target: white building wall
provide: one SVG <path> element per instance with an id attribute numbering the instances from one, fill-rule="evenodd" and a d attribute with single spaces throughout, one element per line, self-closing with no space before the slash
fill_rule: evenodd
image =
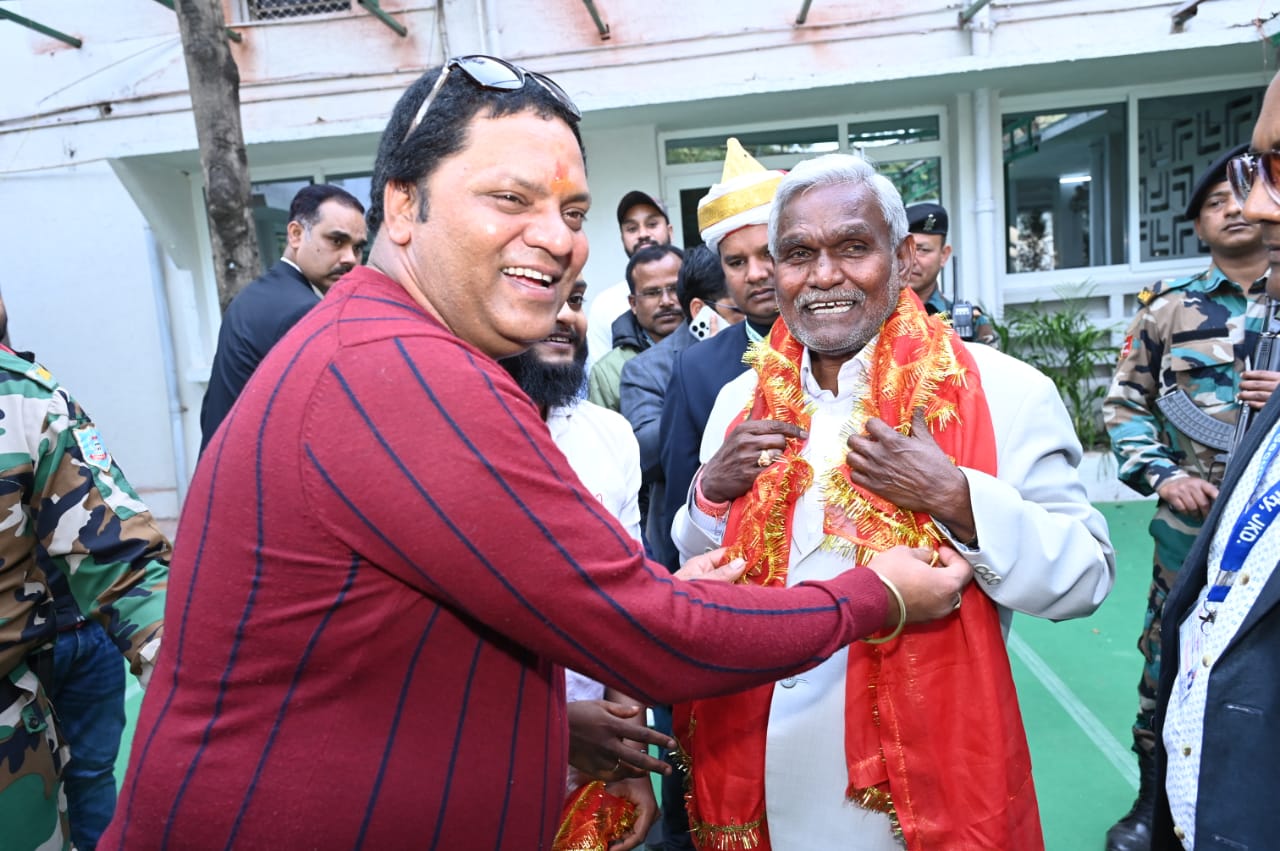
<path id="1" fill-rule="evenodd" d="M 588 294 L 592 295 L 623 279 L 628 258 L 622 247 L 616 215 L 617 202 L 629 191 L 637 189 L 668 202 L 675 199 L 662 199 L 662 189 L 659 177 L 659 157 L 656 128 L 652 125 L 637 125 L 624 128 L 592 131 L 589 116 L 583 123 L 583 134 L 587 157 L 588 177 L 592 198 L 592 206 L 586 227 L 590 249 L 589 259 L 582 275 L 588 283 Z"/>
<path id="2" fill-rule="evenodd" d="M 135 487 L 159 518 L 174 518 L 177 511 L 177 478 L 170 432 L 162 352 L 146 242 L 147 223 L 106 163 L 25 174 L 0 179 L 0 230 L 13 241 L 0 287 L 9 316 L 10 337 L 15 348 L 31 350 L 80 402 L 101 430 L 108 448 Z"/>

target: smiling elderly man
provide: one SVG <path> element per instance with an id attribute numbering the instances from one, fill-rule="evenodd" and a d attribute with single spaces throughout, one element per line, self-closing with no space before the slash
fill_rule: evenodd
<path id="1" fill-rule="evenodd" d="M 785 586 L 833 575 L 897 543 L 918 547 L 956 546 L 973 564 L 980 581 L 964 591 L 957 617 L 905 632 L 893 643 L 852 645 L 800 677 L 782 678 L 774 685 L 678 707 L 676 729 L 692 765 L 691 826 L 700 848 L 748 832 L 761 849 L 832 849 L 1041 848 L 1042 842 L 1028 751 L 1001 633 L 1009 608 L 1058 620 L 1092 613 L 1111 587 L 1115 567 L 1104 520 L 1088 503 L 1075 469 L 1082 451 L 1051 382 L 1035 370 L 985 346 L 968 347 L 903 284 L 915 258 L 900 195 L 859 156 L 833 155 L 800 163 L 779 185 L 769 226 L 782 322 L 747 354 L 753 368 L 722 390 L 707 428 L 702 468 L 674 530 L 677 544 L 686 555 L 722 543 L 747 560 L 747 578 L 762 586 Z"/>

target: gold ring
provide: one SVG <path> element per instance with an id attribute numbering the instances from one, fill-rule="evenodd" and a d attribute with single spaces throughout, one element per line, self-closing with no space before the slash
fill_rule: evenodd
<path id="1" fill-rule="evenodd" d="M 936 567 L 939 563 L 939 553 L 936 549 L 931 553 L 931 558 L 929 562 L 929 567 Z"/>
<path id="2" fill-rule="evenodd" d="M 611 769 L 610 774 L 617 774 L 621 772 L 622 766 L 622 760 L 619 756 L 615 763 L 615 766 Z"/>
<path id="3" fill-rule="evenodd" d="M 756 461 L 758 467 L 764 468 L 769 466 L 773 463 L 775 459 L 771 451 L 767 449 L 762 449 Z"/>

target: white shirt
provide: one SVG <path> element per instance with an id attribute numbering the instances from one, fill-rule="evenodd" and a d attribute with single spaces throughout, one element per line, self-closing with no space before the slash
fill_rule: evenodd
<path id="1" fill-rule="evenodd" d="M 1186 849 L 1194 848 L 1196 806 L 1207 694 L 1213 667 L 1242 624 L 1269 579 L 1280 556 L 1280 520 L 1275 521 L 1261 535 L 1249 551 L 1225 600 L 1217 604 L 1207 603 L 1208 585 L 1201 590 L 1197 603 L 1179 627 L 1180 631 L 1180 659 L 1164 661 L 1165 665 L 1178 661 L 1178 673 L 1166 712 L 1163 736 L 1168 755 L 1166 787 L 1176 834 Z M 1267 470 L 1261 470 L 1266 451 L 1255 453 L 1223 509 L 1220 522 L 1211 540 L 1207 562 L 1208 584 L 1214 582 L 1237 519 L 1256 497 L 1280 481 L 1280 463 L 1272 463 Z M 1280 437 L 1280 422 L 1272 428 L 1265 445 L 1273 445 Z M 1201 616 L 1216 608 L 1212 622 L 1201 621 Z"/>
<path id="2" fill-rule="evenodd" d="M 547 419 L 547 425 L 553 440 L 569 462 L 581 482 L 622 525 L 633 539 L 639 542 L 641 537 L 638 501 L 641 479 L 638 444 L 628 421 L 618 413 L 584 400 L 551 409 Z"/>
<path id="3" fill-rule="evenodd" d="M 553 439 L 582 483 L 640 545 L 640 519 L 638 496 L 641 480 L 638 444 L 628 421 L 619 414 L 584 400 L 550 410 L 547 425 Z M 604 685 L 571 670 L 566 670 L 567 701 L 602 699 L 605 691 Z"/>
<path id="4" fill-rule="evenodd" d="M 318 288 L 315 284 L 310 282 L 300 268 L 297 263 L 285 257 L 281 257 L 281 261 L 289 265 L 299 272 L 308 282 L 308 285 L 317 296 L 319 298 L 323 299 L 325 293 Z"/>
<path id="5" fill-rule="evenodd" d="M 817 667 L 774 685 L 766 740 L 765 791 L 769 834 L 774 851 L 811 851 L 818 848 L 846 851 L 899 851 L 903 847 L 893 835 L 888 816 L 862 808 L 846 800 L 848 773 L 844 746 L 847 649 L 842 649 Z M 824 498 L 819 482 L 828 471 L 844 461 L 844 438 L 856 403 L 865 393 L 867 358 L 874 348 L 873 342 L 840 367 L 837 395 L 820 388 L 813 376 L 807 348 L 801 359 L 801 379 L 806 401 L 813 403 L 810 437 L 800 454 L 814 469 L 814 484 L 802 495 L 795 508 L 787 584 L 832 578 L 851 567 L 846 556 L 818 548 L 823 539 Z M 694 523 L 715 525 L 715 521 L 700 512 L 691 513 Z"/>

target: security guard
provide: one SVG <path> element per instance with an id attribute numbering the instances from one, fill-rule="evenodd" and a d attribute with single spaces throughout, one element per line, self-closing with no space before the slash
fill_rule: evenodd
<path id="1" fill-rule="evenodd" d="M 1142 781 L 1133 809 L 1107 832 L 1107 851 L 1150 849 L 1150 827 L 1156 789 L 1153 720 L 1159 678 L 1161 613 L 1165 599 L 1218 491 L 1224 468 L 1220 451 L 1193 440 L 1156 403 L 1170 392 L 1184 391 L 1197 408 L 1215 419 L 1234 425 L 1241 400 L 1261 406 L 1280 380 L 1280 373 L 1247 369 L 1247 362 L 1267 321 L 1265 295 L 1268 258 L 1258 225 L 1246 222 L 1227 182 L 1226 163 L 1248 147 L 1242 144 L 1224 153 L 1200 176 L 1183 215 L 1209 250 L 1212 264 L 1200 274 L 1154 285 L 1138 294 L 1139 310 L 1126 334 L 1114 377 L 1103 405 L 1104 421 L 1117 459 L 1119 478 L 1138 493 L 1158 495 L 1157 509 L 1149 528 L 1155 543 L 1153 573 L 1144 625 L 1137 644 L 1146 662 L 1139 684 L 1139 709 L 1132 733 Z"/>
<path id="2" fill-rule="evenodd" d="M 928 313 L 952 314 L 953 302 L 942 295 L 938 281 L 941 271 L 951 256 L 952 248 L 947 242 L 949 219 L 946 209 L 937 203 L 923 202 L 906 207 L 908 226 L 916 245 L 916 262 L 908 276 L 908 283 L 924 304 Z M 990 320 L 978 306 L 972 304 L 972 323 L 952 322 L 963 339 L 990 344 L 997 342 L 997 335 Z"/>

